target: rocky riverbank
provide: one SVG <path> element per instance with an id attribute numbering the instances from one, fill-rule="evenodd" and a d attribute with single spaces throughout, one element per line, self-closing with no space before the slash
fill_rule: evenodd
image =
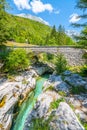
<path id="1" fill-rule="evenodd" d="M 15 76 L 16 75 L 8 76 L 8 78 L 4 77 L 0 79 L 0 130 L 10 130 L 12 124 L 13 114 L 14 116 L 13 112 L 17 110 L 13 110 L 18 108 L 17 104 L 21 105 L 22 103 L 26 98 L 29 94 L 29 93 L 35 89 L 36 84 L 36 80 L 38 76 L 44 74 L 46 72 L 50 71 L 50 69 L 47 65 L 43 65 L 43 66 L 36 67 L 34 66 L 29 68 L 29 71 L 20 72 L 19 74 Z"/>
<path id="2" fill-rule="evenodd" d="M 26 71 L 22 73 L 18 76 L 14 77 L 12 77 L 9 79 L 4 78 L 0 79 L 0 130 L 10 130 L 10 128 L 12 124 L 12 120 L 13 116 L 14 107 L 20 100 L 20 103 L 24 100 L 31 90 L 32 92 L 35 87 L 36 82 L 35 78 L 37 75 L 35 71 L 33 70 L 29 70 L 31 71 Z"/>
<path id="3" fill-rule="evenodd" d="M 87 122 L 87 80 L 83 78 L 77 74 L 74 74 L 69 71 L 65 71 L 62 75 L 51 74 L 48 80 L 44 83 L 43 87 L 43 91 L 38 98 L 33 110 L 27 116 L 24 127 L 24 130 L 31 130 L 32 126 L 34 130 L 36 130 L 37 126 L 36 125 L 34 129 L 33 122 L 35 126 L 35 120 L 39 120 L 38 124 L 42 125 L 41 122 L 45 125 L 44 123 L 47 122 L 48 124 L 49 129 L 46 128 L 46 130 L 72 130 L 85 130 L 84 126 L 79 122 L 81 121 L 86 124 Z M 10 130 L 12 124 L 14 107 L 15 107 L 17 103 L 21 104 L 29 93 L 34 90 L 36 83 L 36 79 L 39 73 L 41 75 L 47 71 L 47 67 L 46 70 L 40 67 L 38 68 L 40 69 L 32 67 L 29 71 L 22 72 L 19 75 L 9 79 L 4 78 L 0 79 L 0 130 Z"/>
<path id="4" fill-rule="evenodd" d="M 85 81 L 82 77 L 77 74 L 73 74 L 69 71 L 65 71 L 62 76 L 54 75 L 54 74 L 50 76 L 50 78 L 44 83 L 43 92 L 38 98 L 37 102 L 34 108 L 30 114 L 28 116 L 25 123 L 25 127 L 24 130 L 31 130 L 32 128 L 35 130 L 39 127 L 43 127 L 44 130 L 81 130 L 85 130 L 84 126 L 79 122 L 81 121 L 86 124 L 87 122 L 87 81 Z M 78 90 L 78 93 L 80 94 L 74 94 L 72 93 L 74 89 Z M 85 93 L 81 92 L 79 88 L 84 88 L 81 90 L 85 90 Z M 49 125 L 47 126 L 46 122 L 48 122 Z M 45 127 L 43 126 L 46 125 Z M 87 127 L 86 128 L 87 130 Z"/>

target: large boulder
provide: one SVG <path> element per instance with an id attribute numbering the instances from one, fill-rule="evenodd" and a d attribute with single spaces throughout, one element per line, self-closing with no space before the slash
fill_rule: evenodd
<path id="1" fill-rule="evenodd" d="M 85 130 L 77 118 L 75 114 L 72 110 L 67 103 L 63 102 L 61 102 L 53 117 L 53 118 L 50 124 L 51 130 Z"/>
<path id="2" fill-rule="evenodd" d="M 44 89 L 45 91 L 48 87 L 48 90 L 50 86 L 53 87 L 54 90 L 58 92 L 58 91 L 62 91 L 66 93 L 67 95 L 69 92 L 70 86 L 65 82 L 63 81 L 61 76 L 53 75 L 51 75 L 49 79 L 50 80 L 47 80 L 44 84 Z"/>
<path id="3" fill-rule="evenodd" d="M 70 85 L 76 87 L 85 87 L 87 83 L 84 79 L 83 81 L 83 79 L 80 75 L 76 74 L 71 74 L 73 75 L 67 76 L 65 77 L 64 81 L 68 83 Z"/>

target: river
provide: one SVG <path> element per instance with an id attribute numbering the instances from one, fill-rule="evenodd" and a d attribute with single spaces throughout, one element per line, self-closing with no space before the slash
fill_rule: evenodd
<path id="1" fill-rule="evenodd" d="M 32 110 L 36 102 L 36 100 L 40 94 L 41 94 L 44 82 L 48 79 L 49 76 L 46 75 L 38 79 L 36 83 L 36 87 L 34 91 L 34 92 L 31 93 L 27 100 L 25 100 L 21 107 L 18 115 L 15 123 L 12 129 L 10 130 L 23 130 L 26 119 L 29 114 Z"/>

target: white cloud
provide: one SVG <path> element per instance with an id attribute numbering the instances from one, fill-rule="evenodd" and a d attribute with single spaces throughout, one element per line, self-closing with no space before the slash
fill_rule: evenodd
<path id="1" fill-rule="evenodd" d="M 69 22 L 72 23 L 78 22 L 81 18 L 77 16 L 79 16 L 79 15 L 75 13 L 74 12 L 71 16 L 70 14 L 70 18 Z"/>
<path id="2" fill-rule="evenodd" d="M 46 10 L 50 12 L 54 11 L 53 10 L 53 9 L 52 5 L 48 3 L 46 4 L 42 3 L 41 0 L 33 0 L 30 4 L 33 12 L 36 13 L 44 12 Z"/>
<path id="3" fill-rule="evenodd" d="M 30 3 L 30 0 L 13 0 L 15 5 L 17 6 L 19 10 L 23 9 L 32 10 L 32 12 L 37 13 L 35 14 L 46 11 L 47 9 L 47 11 L 52 12 L 53 10 L 53 9 L 52 5 L 48 3 L 44 4 L 41 0 L 32 0 Z"/>
<path id="4" fill-rule="evenodd" d="M 31 8 L 29 4 L 29 0 L 14 0 L 14 4 L 18 7 L 19 10 L 25 9 L 29 10 Z"/>

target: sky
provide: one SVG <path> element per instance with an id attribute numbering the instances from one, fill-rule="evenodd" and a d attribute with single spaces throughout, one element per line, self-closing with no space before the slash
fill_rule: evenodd
<path id="1" fill-rule="evenodd" d="M 75 30 L 77 33 L 81 30 L 77 28 L 73 28 L 71 25 L 71 23 L 80 23 L 82 21 L 79 17 L 78 19 L 78 15 L 82 14 L 82 11 L 76 8 L 75 9 L 76 1 L 78 0 L 7 0 L 7 1 L 10 5 L 11 9 L 8 12 L 15 15 L 18 14 L 22 14 L 22 13 L 26 14 L 30 14 L 34 16 L 40 17 L 41 18 L 45 21 L 51 26 L 55 25 L 57 29 L 60 24 L 65 27 L 65 30 Z"/>

